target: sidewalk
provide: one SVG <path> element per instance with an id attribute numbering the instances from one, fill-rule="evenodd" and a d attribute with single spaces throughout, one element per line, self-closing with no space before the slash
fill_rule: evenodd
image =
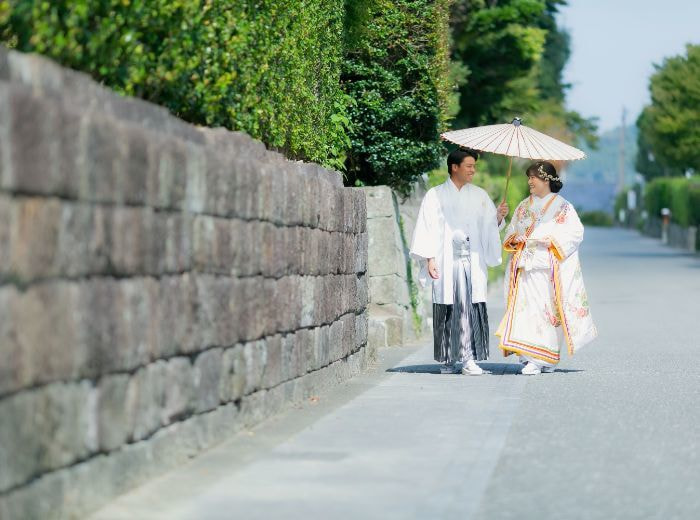
<path id="1" fill-rule="evenodd" d="M 381 352 L 378 368 L 209 451 L 187 465 L 120 498 L 95 515 L 93 519 L 309 519 L 313 518 L 366 519 L 556 519 L 697 518 L 700 511 L 700 442 L 696 431 L 700 421 L 700 371 L 696 370 L 697 326 L 700 310 L 700 261 L 631 232 L 591 229 L 582 250 L 583 271 L 601 338 L 571 359 L 564 359 L 555 373 L 529 377 L 516 375 L 519 365 L 503 359 L 492 343 L 491 361 L 481 365 L 493 373 L 483 376 L 439 375 L 430 342 Z M 496 287 L 491 290 L 489 309 L 493 331 L 504 309 Z"/>

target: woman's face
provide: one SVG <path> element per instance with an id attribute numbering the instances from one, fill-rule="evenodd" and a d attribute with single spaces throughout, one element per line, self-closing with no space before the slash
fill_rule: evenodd
<path id="1" fill-rule="evenodd" d="M 533 175 L 528 175 L 528 184 L 531 194 L 538 197 L 542 197 L 552 192 L 551 191 L 549 185 L 549 181 L 543 180 Z"/>

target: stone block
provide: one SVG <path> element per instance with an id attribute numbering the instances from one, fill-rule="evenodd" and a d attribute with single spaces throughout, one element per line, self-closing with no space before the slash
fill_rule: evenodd
<path id="1" fill-rule="evenodd" d="M 153 228 L 154 214 L 152 209 L 148 208 L 124 207 L 115 207 L 108 215 L 108 232 L 110 247 L 110 265 L 115 274 L 125 275 L 147 274 L 158 261 L 151 256 L 153 252 L 150 246 L 153 238 Z"/>
<path id="2" fill-rule="evenodd" d="M 67 465 L 86 457 L 98 449 L 97 436 L 96 392 L 89 382 L 77 383 L 56 383 L 34 390 L 22 392 L 0 401 L 0 458 L 3 462 L 3 469 L 0 473 L 0 492 L 24 483 L 41 473 Z"/>
<path id="3" fill-rule="evenodd" d="M 220 382 L 220 400 L 224 403 L 238 400 L 245 394 L 247 373 L 246 372 L 246 361 L 244 353 L 244 345 L 236 345 L 235 347 L 224 350 L 222 357 L 222 370 Z"/>
<path id="4" fill-rule="evenodd" d="M 80 197 L 84 200 L 99 202 L 121 203 L 123 199 L 123 188 L 125 176 L 126 137 L 123 131 L 116 122 L 100 117 L 90 118 L 87 134 L 86 156 L 85 171 L 87 175 L 85 181 L 81 183 Z"/>
<path id="5" fill-rule="evenodd" d="M 364 312 L 356 315 L 355 324 L 355 348 L 358 349 L 367 343 L 368 331 L 368 324 L 369 310 Z"/>
<path id="6" fill-rule="evenodd" d="M 409 306 L 410 302 L 407 281 L 395 274 L 380 276 L 373 276 L 369 278 L 370 287 L 369 290 L 369 298 L 370 302 L 378 304 L 396 304 L 405 306 Z"/>
<path id="7" fill-rule="evenodd" d="M 147 185 L 148 195 L 147 199 L 149 204 L 156 208 L 184 209 L 185 203 L 187 180 L 187 159 L 188 145 L 178 139 L 170 138 L 161 138 L 150 148 L 151 154 L 152 167 L 148 170 L 149 175 Z"/>
<path id="8" fill-rule="evenodd" d="M 59 247 L 59 231 L 61 220 L 61 202 L 56 199 L 32 198 L 19 198 L 13 211 L 14 221 L 10 234 L 9 267 L 14 276 L 25 281 L 54 276 L 58 274 L 56 261 Z"/>
<path id="9" fill-rule="evenodd" d="M 184 209 L 189 212 L 197 214 L 204 212 L 206 205 L 206 191 L 207 187 L 206 178 L 206 162 L 204 150 L 200 147 L 189 143 L 186 148 L 186 156 L 187 160 L 186 167 L 186 181 Z"/>
<path id="10" fill-rule="evenodd" d="M 0 193 L 0 280 L 9 275 L 10 269 L 12 238 L 15 219 L 15 214 L 16 206 L 13 200 L 10 196 Z M 0 156 L 0 161 L 3 159 Z"/>
<path id="11" fill-rule="evenodd" d="M 405 260 L 399 245 L 400 236 L 398 226 L 394 217 L 383 217 L 373 219 L 368 222 L 368 270 L 371 276 L 378 276 L 390 274 L 398 272 Z"/>
<path id="12" fill-rule="evenodd" d="M 285 179 L 284 192 L 284 203 L 281 221 L 285 226 L 297 226 L 301 225 L 303 221 L 302 216 L 303 211 L 302 207 L 303 201 L 302 197 L 303 189 L 301 185 L 301 181 L 303 174 L 300 170 L 299 163 L 289 161 L 285 166 L 285 172 L 282 177 Z"/>
<path id="13" fill-rule="evenodd" d="M 23 293 L 16 293 L 11 290 L 6 294 L 10 298 L 9 307 L 4 308 L 11 321 L 9 343 L 1 348 L 8 349 L 15 355 L 6 359 L 7 363 L 16 366 L 18 373 L 10 379 L 22 385 L 77 378 L 84 366 L 88 355 L 84 344 L 80 340 L 80 324 L 76 317 L 75 310 L 79 305 L 79 289 L 74 283 L 60 281 L 36 285 Z"/>
<path id="14" fill-rule="evenodd" d="M 123 133 L 126 148 L 125 157 L 123 187 L 123 203 L 137 205 L 144 205 L 148 199 L 148 180 L 153 174 L 149 172 L 156 169 L 156 165 L 152 163 L 153 157 L 149 149 L 149 144 L 154 138 L 152 133 L 140 128 L 131 127 Z"/>
<path id="15" fill-rule="evenodd" d="M 86 114 L 76 110 L 70 110 L 66 107 L 61 107 L 57 112 L 57 128 L 61 130 L 53 137 L 58 139 L 58 158 L 55 189 L 56 194 L 73 199 L 78 198 L 81 191 L 81 185 L 87 177 L 86 162 L 89 120 Z"/>
<path id="16" fill-rule="evenodd" d="M 0 309 L 4 310 L 0 314 L 0 357 L 3 361 L 0 365 L 0 395 L 20 389 L 31 384 L 34 371 L 33 359 L 31 350 L 27 350 L 18 337 L 17 327 L 18 323 L 16 316 L 19 312 L 23 312 L 23 306 L 20 302 L 22 298 L 16 289 L 10 285 L 0 287 Z"/>
<path id="17" fill-rule="evenodd" d="M 316 301 L 315 297 L 316 279 L 315 277 L 307 276 L 299 277 L 300 289 L 300 300 L 301 304 L 300 317 L 300 327 L 308 327 L 316 324 L 315 319 L 315 313 Z"/>
<path id="18" fill-rule="evenodd" d="M 243 347 L 243 357 L 245 362 L 246 382 L 244 393 L 248 395 L 262 388 L 263 376 L 267 359 L 267 350 L 265 341 L 261 340 L 247 343 Z"/>
<path id="19" fill-rule="evenodd" d="M 309 329 L 300 329 L 294 333 L 294 341 L 300 350 L 301 351 L 301 355 L 304 361 L 304 367 L 305 373 L 316 369 L 317 365 L 315 342 L 315 333 L 314 329 Z"/>
<path id="20" fill-rule="evenodd" d="M 341 320 L 337 320 L 330 325 L 329 332 L 329 359 L 331 363 L 343 358 L 343 348 L 344 322 Z"/>
<path id="21" fill-rule="evenodd" d="M 113 309 L 120 312 L 117 320 L 123 326 L 125 342 L 118 347 L 123 350 L 127 369 L 142 365 L 159 356 L 161 348 L 160 343 L 160 320 L 158 302 L 158 289 L 157 282 L 152 279 L 137 278 L 120 280 L 118 285 L 120 294 L 119 301 L 123 302 L 123 309 Z"/>
<path id="22" fill-rule="evenodd" d="M 109 372 L 125 370 L 139 366 L 130 355 L 130 348 L 128 334 L 124 321 L 125 305 L 124 296 L 117 282 L 112 279 L 104 278 L 84 281 L 78 284 L 78 303 L 74 311 L 78 322 L 79 340 L 84 347 L 88 357 L 84 367 L 84 376 L 92 377 Z"/>
<path id="23" fill-rule="evenodd" d="M 366 231 L 357 235 L 356 234 L 355 251 L 355 272 L 359 273 L 363 273 L 367 271 L 368 265 L 369 236 L 369 235 Z"/>
<path id="24" fill-rule="evenodd" d="M 384 186 L 375 186 L 369 187 L 358 188 L 365 194 L 366 202 L 367 219 L 374 219 L 380 217 L 394 217 L 395 213 L 394 196 L 391 188 Z"/>
<path id="25" fill-rule="evenodd" d="M 216 150 L 207 149 L 205 157 L 205 176 L 204 180 L 206 185 L 205 202 L 203 210 L 206 213 L 223 217 L 234 216 L 234 187 L 230 181 L 230 168 L 222 153 Z"/>
<path id="26" fill-rule="evenodd" d="M 352 312 L 341 317 L 343 328 L 342 341 L 340 354 L 339 358 L 345 358 L 352 353 L 355 349 L 356 321 L 356 315 Z"/>
<path id="27" fill-rule="evenodd" d="M 234 343 L 237 339 L 236 322 L 232 319 L 234 308 L 233 298 L 235 290 L 234 279 L 204 275 L 198 275 L 194 280 L 196 288 L 196 306 L 197 340 L 200 346 L 225 345 Z"/>
<path id="28" fill-rule="evenodd" d="M 206 273 L 209 267 L 213 263 L 214 251 L 214 237 L 215 231 L 214 218 L 206 215 L 196 215 L 193 220 L 193 238 L 192 242 L 193 248 L 193 267 L 196 271 Z"/>
<path id="29" fill-rule="evenodd" d="M 10 191 L 14 189 L 15 181 L 15 175 L 12 168 L 11 157 L 11 142 L 9 136 L 9 129 L 11 125 L 11 108 L 9 93 L 11 86 L 3 82 L 0 82 L 0 188 Z M 3 66 L 2 61 L 2 50 L 0 47 L 0 74 Z"/>
<path id="30" fill-rule="evenodd" d="M 383 307 L 372 304 L 369 310 L 369 328 L 371 332 L 371 338 L 375 337 L 377 333 L 377 327 L 383 327 L 386 344 L 377 344 L 376 346 L 401 346 L 404 342 L 404 320 L 402 314 L 395 313 Z M 373 343 L 371 347 L 375 347 Z"/>
<path id="31" fill-rule="evenodd" d="M 195 412 L 199 413 L 214 409 L 219 405 L 220 399 L 220 383 L 222 360 L 222 356 L 223 352 L 221 348 L 215 348 L 203 352 L 195 359 L 193 367 L 193 407 Z"/>
<path id="32" fill-rule="evenodd" d="M 14 87 L 9 90 L 9 104 L 11 108 L 11 115 L 8 131 L 11 149 L 11 161 L 10 171 L 12 175 L 11 188 L 26 193 L 50 195 L 54 193 L 57 183 L 57 171 L 59 144 L 56 109 L 51 100 L 38 98 L 29 90 Z"/>
<path id="33" fill-rule="evenodd" d="M 192 364 L 188 358 L 180 357 L 167 360 L 166 373 L 167 386 L 164 395 L 164 400 L 163 407 L 161 411 L 161 421 L 164 426 L 180 420 L 191 413 L 194 390 L 194 380 Z"/>
<path id="34" fill-rule="evenodd" d="M 274 304 L 270 306 L 272 313 L 270 317 L 271 325 L 269 332 L 285 332 L 292 331 L 298 328 L 302 320 L 302 311 L 303 307 L 302 296 L 302 279 L 297 276 L 286 276 L 274 282 L 275 288 L 273 299 Z"/>
<path id="35" fill-rule="evenodd" d="M 167 363 L 163 361 L 156 361 L 138 370 L 129 383 L 136 386 L 132 389 L 126 391 L 135 393 L 135 401 L 132 440 L 137 441 L 148 437 L 162 426 L 162 411 L 167 389 L 170 383 L 167 379 Z"/>
<path id="36" fill-rule="evenodd" d="M 342 231 L 345 233 L 353 233 L 355 228 L 355 221 L 357 217 L 354 212 L 355 210 L 355 203 L 353 191 L 352 189 L 342 189 L 343 207 L 343 218 Z"/>
<path id="37" fill-rule="evenodd" d="M 247 220 L 257 219 L 260 213 L 258 192 L 261 188 L 258 181 L 258 162 L 252 157 L 240 154 L 234 158 L 229 163 L 231 168 L 232 174 L 231 180 L 234 184 L 235 196 L 235 215 L 239 218 Z"/>
<path id="38" fill-rule="evenodd" d="M 198 343 L 196 339 L 197 327 L 195 312 L 196 304 L 196 290 L 192 278 L 188 273 L 178 276 L 164 277 L 158 280 L 158 302 L 160 321 L 160 352 L 154 352 L 154 357 L 169 357 L 180 352 L 189 352 L 196 348 Z"/>
<path id="39" fill-rule="evenodd" d="M 130 383 L 131 377 L 126 374 L 118 374 L 104 376 L 98 383 L 97 394 L 98 428 L 99 450 L 104 451 L 110 451 L 118 448 L 127 442 L 134 429 L 134 423 L 137 400 L 136 385 Z"/>
<path id="40" fill-rule="evenodd" d="M 262 387 L 268 389 L 280 384 L 284 380 L 283 361 L 283 337 L 280 335 L 277 335 L 266 338 L 266 360 L 263 372 Z"/>
<path id="41" fill-rule="evenodd" d="M 55 264 L 57 272 L 64 276 L 76 277 L 91 274 L 92 268 L 99 273 L 105 269 L 107 264 L 105 255 L 101 257 L 102 265 L 97 265 L 97 255 L 92 255 L 90 239 L 93 235 L 93 229 L 95 225 L 93 208 L 88 205 L 64 203 L 61 207 Z"/>
<path id="42" fill-rule="evenodd" d="M 367 231 L 367 227 L 368 219 L 365 193 L 360 188 L 352 188 L 354 199 L 354 213 L 356 218 L 355 221 L 355 227 L 353 231 L 357 233 L 363 233 Z"/>
<path id="43" fill-rule="evenodd" d="M 330 362 L 330 326 L 323 326 L 314 329 L 314 336 L 316 369 L 320 368 L 329 364 Z"/>

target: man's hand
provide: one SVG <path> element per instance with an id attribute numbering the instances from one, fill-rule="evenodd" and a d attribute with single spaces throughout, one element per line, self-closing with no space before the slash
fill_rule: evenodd
<path id="1" fill-rule="evenodd" d="M 439 279 L 439 272 L 434 258 L 429 258 L 427 264 L 428 268 L 428 272 L 431 278 L 436 280 Z"/>
<path id="2" fill-rule="evenodd" d="M 510 240 L 512 241 L 511 242 L 515 244 L 525 242 L 527 239 L 528 238 L 524 235 L 519 235 Z"/>
<path id="3" fill-rule="evenodd" d="M 509 208 L 508 204 L 504 201 L 498 206 L 497 210 L 498 224 L 499 224 L 499 226 L 503 219 L 507 216 L 509 212 Z"/>

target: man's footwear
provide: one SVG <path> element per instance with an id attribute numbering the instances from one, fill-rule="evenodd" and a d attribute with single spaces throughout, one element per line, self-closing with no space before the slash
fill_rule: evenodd
<path id="1" fill-rule="evenodd" d="M 555 371 L 555 367 L 553 366 L 545 366 L 541 367 L 541 372 L 544 373 L 552 373 Z"/>
<path id="2" fill-rule="evenodd" d="M 541 373 L 541 369 L 535 364 L 529 361 L 521 371 L 522 376 L 523 375 L 537 375 Z"/>
<path id="3" fill-rule="evenodd" d="M 465 364 L 462 370 L 462 375 L 481 375 L 485 372 L 472 360 L 468 360 Z"/>
<path id="4" fill-rule="evenodd" d="M 458 370 L 455 364 L 441 364 L 440 367 L 440 373 L 443 374 L 454 374 L 458 373 Z"/>

